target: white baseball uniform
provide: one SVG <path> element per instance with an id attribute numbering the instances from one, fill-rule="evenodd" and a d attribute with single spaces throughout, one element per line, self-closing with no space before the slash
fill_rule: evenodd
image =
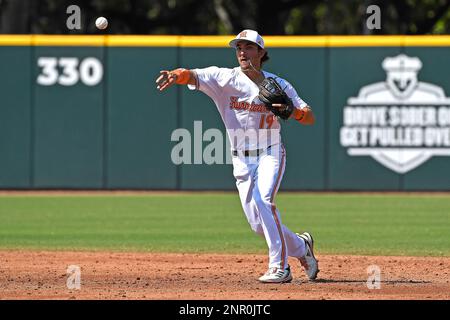
<path id="1" fill-rule="evenodd" d="M 269 248 L 269 268 L 288 268 L 288 256 L 299 257 L 305 255 L 305 245 L 303 240 L 281 223 L 280 214 L 275 205 L 274 200 L 283 176 L 286 162 L 286 153 L 280 137 L 280 123 L 258 98 L 259 89 L 257 85 L 237 67 L 232 69 L 227 68 L 210 67 L 202 69 L 193 69 L 196 76 L 196 86 L 188 85 L 190 90 L 198 89 L 213 99 L 219 111 L 225 126 L 232 150 L 233 171 L 244 212 L 251 227 L 257 234 L 264 235 Z M 264 77 L 274 77 L 292 100 L 295 108 L 302 108 L 307 105 L 298 95 L 294 88 L 285 80 L 263 70 Z"/>

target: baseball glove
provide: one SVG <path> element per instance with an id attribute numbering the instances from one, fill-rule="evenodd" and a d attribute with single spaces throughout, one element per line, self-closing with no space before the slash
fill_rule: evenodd
<path id="1" fill-rule="evenodd" d="M 284 120 L 289 119 L 294 110 L 294 106 L 292 101 L 274 78 L 268 77 L 263 80 L 259 85 L 259 93 L 258 97 L 260 101 L 264 103 L 267 109 L 273 113 L 276 116 Z M 283 107 L 275 107 L 271 104 L 283 104 Z"/>

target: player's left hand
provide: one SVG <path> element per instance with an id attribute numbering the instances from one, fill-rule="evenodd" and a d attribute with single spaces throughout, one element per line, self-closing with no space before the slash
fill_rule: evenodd
<path id="1" fill-rule="evenodd" d="M 177 78 L 177 75 L 171 72 L 166 70 L 162 70 L 161 72 L 160 70 L 160 75 L 157 79 L 156 81 L 157 87 L 161 92 L 175 83 Z"/>

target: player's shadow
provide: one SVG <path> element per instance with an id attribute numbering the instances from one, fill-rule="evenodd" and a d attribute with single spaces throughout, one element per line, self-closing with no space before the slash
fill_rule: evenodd
<path id="1" fill-rule="evenodd" d="M 367 283 L 367 279 L 363 280 L 340 279 L 318 279 L 309 282 L 318 283 L 334 283 L 332 284 L 341 283 L 358 283 L 365 284 Z M 381 280 L 380 283 L 385 284 L 422 284 L 431 283 L 431 281 L 415 280 Z"/>

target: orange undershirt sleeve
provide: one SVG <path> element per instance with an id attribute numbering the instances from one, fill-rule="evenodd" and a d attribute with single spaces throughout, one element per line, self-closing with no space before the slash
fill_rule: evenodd
<path id="1" fill-rule="evenodd" d="M 170 72 L 177 76 L 177 78 L 175 82 L 178 84 L 187 85 L 190 79 L 190 73 L 188 69 L 180 68 L 179 68 L 172 71 Z"/>

